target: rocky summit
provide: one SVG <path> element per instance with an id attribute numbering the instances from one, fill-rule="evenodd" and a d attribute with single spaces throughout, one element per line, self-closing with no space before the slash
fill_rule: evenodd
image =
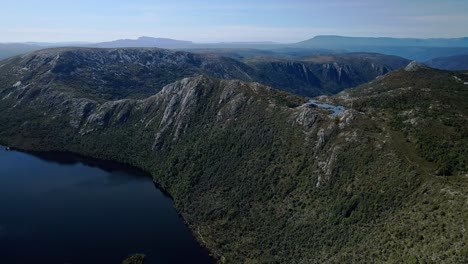
<path id="1" fill-rule="evenodd" d="M 465 263 L 468 259 L 466 240 L 468 183 L 468 126 L 466 74 L 418 67 L 389 72 L 378 66 L 374 67 L 382 76 L 368 83 L 332 96 L 320 96 L 311 104 L 308 99 L 255 82 L 256 78 L 277 78 L 273 75 L 260 76 L 257 68 L 228 58 L 154 49 L 51 49 L 32 53 L 0 62 L 0 144 L 36 151 L 67 151 L 97 158 L 118 161 L 138 167 L 150 173 L 158 184 L 172 196 L 176 208 L 196 236 L 220 263 Z M 300 72 L 304 67 L 281 62 L 267 67 L 290 67 Z M 343 110 L 333 115 L 322 103 L 341 106 Z"/>
<path id="2" fill-rule="evenodd" d="M 413 61 L 407 65 L 404 69 L 407 71 L 418 71 L 423 69 L 427 69 L 430 68 L 421 63 L 416 61 Z"/>

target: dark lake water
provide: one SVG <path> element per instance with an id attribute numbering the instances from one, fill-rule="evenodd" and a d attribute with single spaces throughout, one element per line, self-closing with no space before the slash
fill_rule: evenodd
<path id="1" fill-rule="evenodd" d="M 147 263 L 213 263 L 207 252 L 198 244 L 173 207 L 171 199 L 157 189 L 150 178 L 139 171 L 114 163 L 85 159 L 69 154 L 30 154 L 14 151 L 7 151 L 0 145 L 0 263 L 74 263 L 118 263 L 133 253 L 143 253 L 147 255 Z"/>

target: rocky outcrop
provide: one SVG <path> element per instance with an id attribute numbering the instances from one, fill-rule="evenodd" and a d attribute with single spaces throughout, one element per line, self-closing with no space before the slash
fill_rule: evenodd
<path id="1" fill-rule="evenodd" d="M 412 72 L 424 69 L 429 69 L 429 67 L 425 65 L 424 64 L 417 61 L 412 61 L 404 68 L 406 72 L 407 71 Z"/>

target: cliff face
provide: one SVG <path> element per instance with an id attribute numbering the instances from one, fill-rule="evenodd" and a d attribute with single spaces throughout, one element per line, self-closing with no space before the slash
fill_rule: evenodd
<path id="1" fill-rule="evenodd" d="M 261 263 L 362 262 L 409 261 L 462 262 L 466 261 L 465 240 L 467 183 L 464 153 L 466 142 L 466 122 L 448 128 L 454 141 L 442 144 L 457 162 L 452 169 L 450 177 L 438 177 L 436 172 L 444 158 L 425 157 L 424 140 L 437 143 L 440 138 L 426 138 L 418 134 L 420 120 L 406 121 L 420 117 L 435 117 L 434 121 L 444 126 L 466 119 L 466 90 L 461 75 L 454 78 L 453 73 L 430 70 L 395 72 L 357 89 L 344 92 L 334 97 L 320 97 L 322 101 L 344 105 L 346 109 L 334 117 L 325 109 L 307 103 L 306 99 L 256 83 L 212 78 L 203 75 L 181 79 L 167 85 L 153 95 L 105 100 L 105 96 L 78 85 L 55 85 L 63 71 L 42 72 L 43 62 L 33 63 L 37 58 L 26 57 L 0 63 L 0 143 L 28 149 L 70 151 L 95 157 L 125 162 L 149 171 L 157 182 L 172 195 L 176 207 L 195 233 L 220 260 L 230 263 Z M 433 102 L 430 115 L 420 105 L 410 106 L 416 95 L 406 91 L 417 91 L 427 97 L 421 102 Z M 31 69 L 24 71 L 22 60 L 30 60 Z M 454 98 L 455 106 L 448 113 L 447 102 Z M 399 126 L 406 126 L 409 133 L 400 132 Z M 89 82 L 79 74 L 72 78 Z"/>
<path id="2" fill-rule="evenodd" d="M 316 96 L 326 94 L 334 94 L 339 92 L 346 88 L 354 87 L 372 80 L 393 70 L 397 69 L 406 65 L 409 61 L 405 59 L 394 56 L 368 53 L 350 53 L 352 54 L 330 55 L 318 55 L 295 60 L 284 60 L 269 58 L 251 59 L 246 62 L 258 71 L 263 78 L 263 82 L 274 87 L 280 87 L 287 91 L 305 96 Z"/>
<path id="3" fill-rule="evenodd" d="M 21 81 L 25 84 L 30 83 L 47 87 L 52 87 L 68 89 L 72 89 L 76 92 L 80 92 L 82 96 L 108 100 L 123 99 L 128 97 L 135 98 L 143 98 L 157 93 L 163 86 L 185 77 L 192 77 L 203 73 L 213 77 L 231 79 L 253 80 L 255 76 L 254 71 L 242 63 L 233 59 L 218 56 L 204 55 L 150 48 L 146 49 L 99 49 L 77 48 L 60 48 L 43 50 L 12 58 L 2 62 L 3 68 L 0 72 L 4 78 L 14 78 Z"/>

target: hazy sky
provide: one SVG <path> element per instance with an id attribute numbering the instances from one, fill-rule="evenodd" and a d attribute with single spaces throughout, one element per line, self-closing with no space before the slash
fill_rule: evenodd
<path id="1" fill-rule="evenodd" d="M 429 37 L 457 37 L 468 36 L 468 0 L 349 0 L 345 1 L 333 0 L 318 1 L 308 0 L 238 0 L 234 1 L 212 0 L 189 1 L 185 0 L 56 0 L 0 0 L 0 42 L 45 41 L 102 41 L 143 36 L 164 37 L 202 42 L 227 41 L 260 41 L 293 42 L 308 39 L 316 35 L 327 34 L 352 36 Z"/>

